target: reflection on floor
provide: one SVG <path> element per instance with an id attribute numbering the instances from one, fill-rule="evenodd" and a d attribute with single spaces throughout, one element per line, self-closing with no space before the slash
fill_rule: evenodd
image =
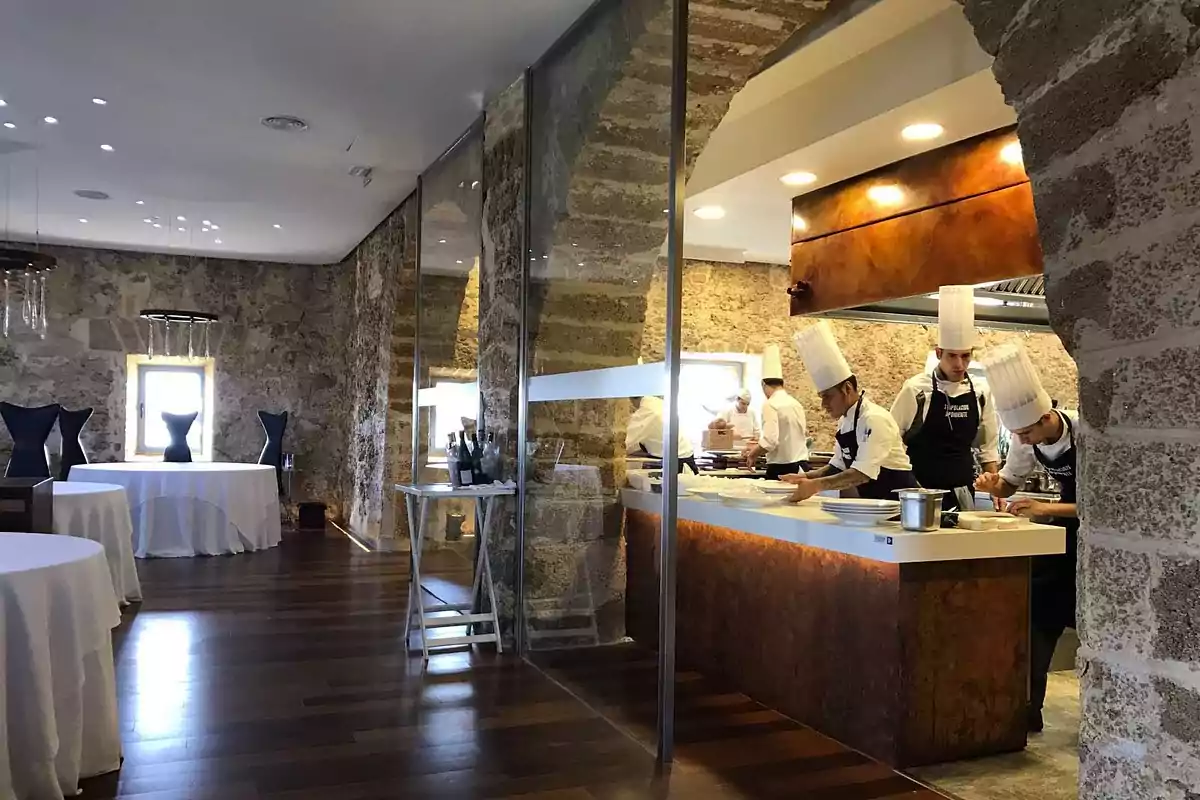
<path id="1" fill-rule="evenodd" d="M 735 692 L 724 691 L 695 672 L 679 672 L 676 684 L 676 761 L 671 774 L 671 797 L 750 800 L 760 798 L 821 798 L 825 800 L 871 800 L 903 797 L 912 800 L 940 800 L 938 795 L 882 765 Z M 632 644 L 537 653 L 531 661 L 642 743 L 654 742 L 656 723 L 657 665 L 655 655 Z"/>
<path id="2" fill-rule="evenodd" d="M 923 781 L 948 794 L 964 800 L 1026 800 L 1031 797 L 1040 800 L 1076 800 L 1079 764 L 1078 737 L 1080 716 L 1079 681 L 1073 671 L 1051 673 L 1044 712 L 1045 732 L 1039 735 L 1031 735 L 1027 749 L 1018 753 L 917 769 L 912 773 Z"/>

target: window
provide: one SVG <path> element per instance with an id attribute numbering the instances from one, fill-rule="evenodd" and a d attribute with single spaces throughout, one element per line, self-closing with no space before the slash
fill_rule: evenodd
<path id="1" fill-rule="evenodd" d="M 450 433 L 458 434 L 464 428 L 462 419 L 477 420 L 479 405 L 478 385 L 474 382 L 439 380 L 434 383 L 430 434 L 432 438 L 429 444 L 430 454 L 443 456 Z"/>
<path id="2" fill-rule="evenodd" d="M 197 417 L 188 433 L 188 444 L 195 460 L 210 460 L 212 456 L 213 426 L 213 359 L 196 358 L 128 356 L 126 450 L 128 459 L 160 457 L 171 440 L 162 417 L 162 413 L 185 414 L 196 412 Z"/>
<path id="3" fill-rule="evenodd" d="M 703 432 L 715 416 L 729 405 L 737 394 L 745 385 L 745 364 L 739 361 L 711 360 L 690 357 L 685 354 L 681 363 L 678 407 L 681 430 L 698 450 Z"/>

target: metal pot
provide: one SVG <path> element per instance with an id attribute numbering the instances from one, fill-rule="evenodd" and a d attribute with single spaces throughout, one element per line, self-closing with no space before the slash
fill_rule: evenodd
<path id="1" fill-rule="evenodd" d="M 939 530 L 941 523 L 942 497 L 947 491 L 917 488 L 896 490 L 901 505 L 900 509 L 901 525 L 904 530 L 924 532 Z"/>

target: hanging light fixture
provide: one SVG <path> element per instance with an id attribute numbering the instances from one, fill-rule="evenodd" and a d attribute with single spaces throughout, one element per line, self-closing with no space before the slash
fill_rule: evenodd
<path id="1" fill-rule="evenodd" d="M 161 327 L 160 335 L 162 355 L 171 356 L 171 326 L 186 330 L 187 358 L 196 358 L 197 340 L 203 345 L 203 358 L 210 358 L 210 327 L 219 321 L 219 316 L 205 312 L 165 309 L 144 309 L 139 313 L 140 318 L 147 320 L 149 328 L 147 356 L 155 357 L 155 329 Z"/>
<path id="2" fill-rule="evenodd" d="M 40 251 L 40 179 L 35 165 L 35 248 L 10 241 L 11 165 L 7 165 L 5 179 L 5 220 L 4 241 L 0 243 L 0 272 L 2 276 L 3 306 L 0 332 L 6 339 L 19 329 L 38 335 L 42 340 L 47 335 L 46 282 L 49 273 L 58 265 L 55 258 Z M 19 316 L 13 312 L 18 294 L 20 299 Z"/>

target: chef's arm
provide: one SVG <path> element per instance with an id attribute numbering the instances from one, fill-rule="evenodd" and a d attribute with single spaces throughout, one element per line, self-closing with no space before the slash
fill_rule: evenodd
<path id="1" fill-rule="evenodd" d="M 841 490 L 852 488 L 865 484 L 870 480 L 865 474 L 851 468 L 841 472 L 813 479 L 816 491 Z M 814 473 L 809 473 L 810 477 Z"/>
<path id="2" fill-rule="evenodd" d="M 827 464 L 805 473 L 805 477 L 813 480 L 828 476 L 839 474 L 841 471 L 836 469 L 830 465 Z"/>
<path id="3" fill-rule="evenodd" d="M 1055 517 L 1078 518 L 1077 505 L 1074 503 L 1046 503 L 1039 507 L 1039 511 L 1048 516 Z"/>
<path id="4" fill-rule="evenodd" d="M 895 399 L 890 410 L 902 436 L 908 430 L 914 419 L 917 408 L 915 392 L 907 385 L 902 386 Z"/>
<path id="5" fill-rule="evenodd" d="M 980 457 L 981 469 L 986 473 L 998 473 L 999 467 L 998 445 L 999 441 L 999 427 L 993 399 L 989 393 L 984 396 L 984 405 L 981 416 L 979 437 Z"/>

